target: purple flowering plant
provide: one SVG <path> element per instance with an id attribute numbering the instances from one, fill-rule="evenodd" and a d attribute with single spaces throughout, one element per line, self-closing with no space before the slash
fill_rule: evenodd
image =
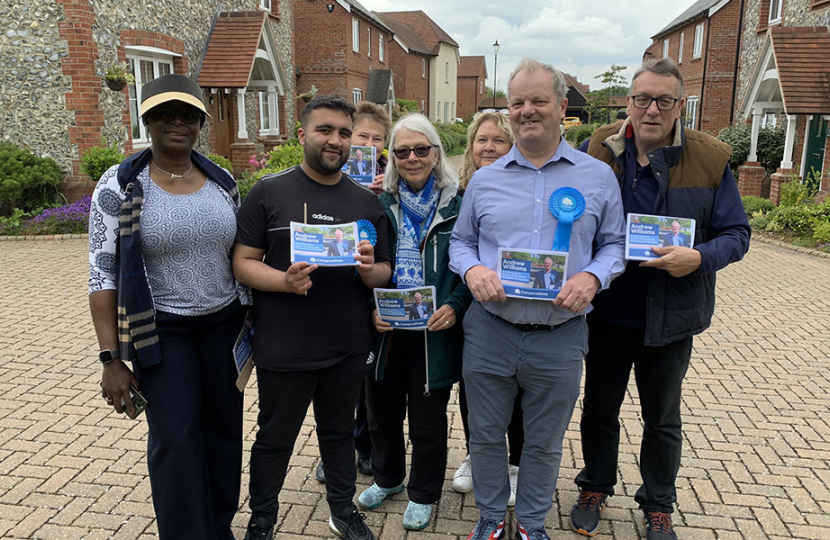
<path id="1" fill-rule="evenodd" d="M 91 200 L 91 196 L 85 196 L 77 202 L 44 210 L 39 214 L 33 217 L 13 222 L 9 221 L 0 225 L 0 235 L 46 235 L 87 233 Z"/>

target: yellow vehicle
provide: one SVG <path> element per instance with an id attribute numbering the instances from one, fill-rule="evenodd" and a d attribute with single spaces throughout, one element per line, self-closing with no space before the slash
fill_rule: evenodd
<path id="1" fill-rule="evenodd" d="M 576 126 L 582 125 L 581 120 L 577 117 L 565 117 L 563 121 L 563 125 L 566 130 Z"/>

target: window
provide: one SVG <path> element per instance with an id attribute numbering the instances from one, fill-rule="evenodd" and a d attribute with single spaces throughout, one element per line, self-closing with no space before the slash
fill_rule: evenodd
<path id="1" fill-rule="evenodd" d="M 260 135 L 274 135 L 279 134 L 279 120 L 277 98 L 276 92 L 258 91 L 260 126 Z"/>
<path id="2" fill-rule="evenodd" d="M 420 109 L 422 114 L 426 113 L 425 112 L 425 100 L 421 100 L 421 107 Z"/>
<path id="3" fill-rule="evenodd" d="M 704 24 L 698 24 L 695 29 L 693 51 L 693 58 L 700 58 L 702 53 L 703 39 L 703 34 Z"/>
<path id="4" fill-rule="evenodd" d="M 367 57 L 371 58 L 371 28 L 367 28 L 367 37 L 368 35 L 367 42 Z"/>
<path id="5" fill-rule="evenodd" d="M 681 33 L 680 36 L 679 41 L 678 60 L 678 64 L 682 63 L 682 59 L 684 43 L 684 33 Z"/>
<path id="6" fill-rule="evenodd" d="M 782 8 L 783 0 L 770 0 L 769 23 L 777 23 L 781 21 L 782 15 Z"/>
<path id="7" fill-rule="evenodd" d="M 776 113 L 769 112 L 765 114 L 761 121 L 760 128 L 767 127 L 775 128 L 777 124 L 777 117 Z"/>
<path id="8" fill-rule="evenodd" d="M 259 0 L 259 5 L 262 9 L 267 11 L 271 11 L 272 3 L 271 5 L 271 0 Z"/>
<path id="9" fill-rule="evenodd" d="M 438 102 L 436 104 L 436 121 L 439 122 L 440 122 L 441 118 L 440 119 L 441 109 L 441 104 L 442 103 Z"/>
<path id="10" fill-rule="evenodd" d="M 353 102 L 356 104 L 362 100 L 362 90 L 359 88 L 354 88 L 353 91 Z"/>
<path id="11" fill-rule="evenodd" d="M 422 58 L 422 78 L 425 78 L 426 72 L 426 64 L 425 59 Z"/>
<path id="12" fill-rule="evenodd" d="M 359 22 L 357 19 L 353 19 L 352 23 L 353 33 L 353 52 L 359 52 Z"/>
<path id="13" fill-rule="evenodd" d="M 445 83 L 449 83 L 449 66 L 448 62 L 445 62 Z"/>
<path id="14" fill-rule="evenodd" d="M 662 56 L 663 58 L 667 58 L 669 54 L 669 47 L 670 41 L 668 38 L 663 40 L 663 49 Z"/>
<path id="15" fill-rule="evenodd" d="M 444 121 L 445 123 L 449 123 L 448 106 L 449 104 L 446 102 L 444 102 Z"/>
<path id="16" fill-rule="evenodd" d="M 481 79 L 480 81 L 479 88 L 479 94 L 483 94 L 484 92 L 484 83 Z"/>
<path id="17" fill-rule="evenodd" d="M 687 128 L 696 129 L 697 122 L 698 106 L 698 97 L 689 97 L 686 102 L 686 108 L 685 125 Z"/>
<path id="18" fill-rule="evenodd" d="M 381 62 L 385 62 L 384 53 L 384 36 L 381 34 L 379 37 L 378 54 L 380 63 Z"/>
<path id="19" fill-rule="evenodd" d="M 156 54 L 158 55 L 132 54 L 128 49 L 127 59 L 131 72 L 135 78 L 135 84 L 131 84 L 128 89 L 131 124 L 131 134 L 133 143 L 150 143 L 149 135 L 139 116 L 139 106 L 141 99 L 141 90 L 143 85 L 158 77 L 173 73 L 173 60 L 172 55 Z"/>

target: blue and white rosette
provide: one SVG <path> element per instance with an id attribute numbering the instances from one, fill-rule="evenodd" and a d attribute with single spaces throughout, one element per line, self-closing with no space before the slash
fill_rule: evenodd
<path id="1" fill-rule="evenodd" d="M 377 239 L 377 232 L 372 222 L 362 219 L 356 222 L 358 231 L 357 232 L 358 242 L 364 240 L 368 240 L 372 246 L 376 245 Z"/>
<path id="2" fill-rule="evenodd" d="M 549 209 L 551 213 L 558 221 L 553 242 L 552 251 L 563 252 L 568 252 L 573 222 L 582 216 L 586 207 L 585 197 L 576 189 L 572 187 L 563 187 L 554 191 L 551 195 L 549 201 Z"/>

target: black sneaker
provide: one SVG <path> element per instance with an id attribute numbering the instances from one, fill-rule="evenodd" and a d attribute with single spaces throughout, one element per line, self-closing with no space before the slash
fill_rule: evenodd
<path id="1" fill-rule="evenodd" d="M 325 484 L 326 480 L 324 468 L 322 458 L 318 463 L 315 474 L 317 481 Z"/>
<path id="2" fill-rule="evenodd" d="M 608 494 L 584 490 L 580 492 L 578 500 L 571 510 L 570 519 L 570 526 L 573 531 L 588 536 L 594 536 L 599 532 L 601 513 L 606 505 Z"/>
<path id="3" fill-rule="evenodd" d="M 263 517 L 252 517 L 248 525 L 244 540 L 273 540 L 274 536 L 274 525 L 269 525 L 267 519 Z"/>
<path id="4" fill-rule="evenodd" d="M 371 453 L 362 453 L 358 452 L 358 471 L 362 474 L 371 476 L 373 475 L 371 457 Z"/>
<path id="5" fill-rule="evenodd" d="M 550 538 L 543 527 L 537 528 L 525 529 L 519 524 L 517 524 L 517 530 L 515 534 L 516 540 L 550 540 Z"/>
<path id="6" fill-rule="evenodd" d="M 671 514 L 658 512 L 644 512 L 644 524 L 646 525 L 647 533 L 646 540 L 678 540 L 674 531 L 671 519 Z"/>
<path id="7" fill-rule="evenodd" d="M 503 519 L 499 522 L 480 517 L 474 529 L 467 538 L 467 540 L 498 540 L 502 537 L 505 523 Z"/>
<path id="8" fill-rule="evenodd" d="M 347 540 L 375 540 L 375 536 L 364 521 L 365 517 L 362 513 L 359 513 L 353 504 L 343 510 L 340 516 L 332 515 L 329 520 L 329 527 L 338 536 Z"/>

